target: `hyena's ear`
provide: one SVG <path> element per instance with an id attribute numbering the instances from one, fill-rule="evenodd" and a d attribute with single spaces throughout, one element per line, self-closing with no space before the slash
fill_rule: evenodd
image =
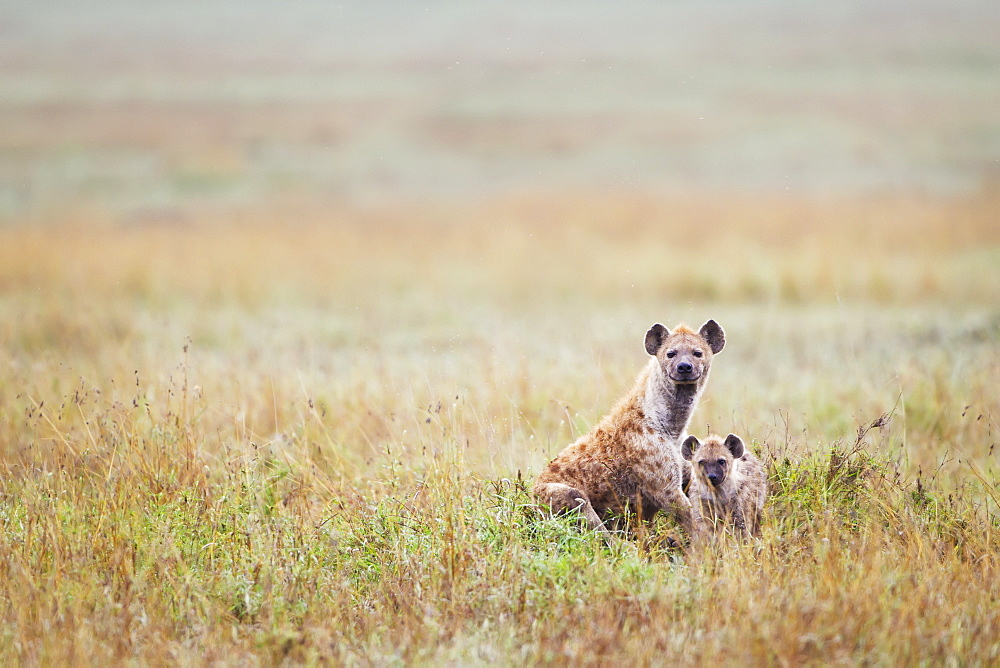
<path id="1" fill-rule="evenodd" d="M 710 319 L 700 329 L 699 334 L 709 345 L 713 354 L 717 354 L 724 348 L 726 341 L 725 334 L 722 328 L 715 321 Z"/>
<path id="2" fill-rule="evenodd" d="M 724 443 L 725 447 L 732 453 L 734 459 L 739 459 L 745 454 L 745 447 L 743 442 L 740 437 L 734 434 L 729 434 Z"/>
<path id="3" fill-rule="evenodd" d="M 684 459 L 691 460 L 694 452 L 701 445 L 698 439 L 693 435 L 689 435 L 683 442 L 681 452 Z"/>
<path id="4" fill-rule="evenodd" d="M 645 338 L 645 349 L 649 355 L 656 355 L 660 347 L 669 335 L 669 330 L 661 324 L 657 323 L 652 326 L 647 332 Z"/>

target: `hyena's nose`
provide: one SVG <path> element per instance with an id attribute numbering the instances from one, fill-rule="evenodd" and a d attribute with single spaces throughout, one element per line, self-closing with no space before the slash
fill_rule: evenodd
<path id="1" fill-rule="evenodd" d="M 713 486 L 717 486 L 719 483 L 719 476 L 716 474 L 710 474 L 707 476 L 710 482 L 711 482 Z"/>
<path id="2" fill-rule="evenodd" d="M 678 373 L 684 374 L 691 373 L 693 369 L 693 365 L 688 362 L 682 362 L 677 365 L 677 369 Z"/>

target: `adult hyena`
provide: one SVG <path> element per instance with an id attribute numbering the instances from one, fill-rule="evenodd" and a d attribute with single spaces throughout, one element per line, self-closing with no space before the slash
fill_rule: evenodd
<path id="1" fill-rule="evenodd" d="M 672 331 L 657 323 L 645 335 L 645 349 L 652 358 L 639 374 L 633 387 L 589 433 L 568 446 L 552 460 L 538 478 L 534 488 L 535 495 L 555 512 L 578 511 L 592 529 L 607 532 L 608 519 L 624 516 L 626 508 L 646 521 L 661 509 L 674 514 L 690 536 L 701 528 L 695 526 L 690 499 L 681 491 L 687 464 L 680 457 L 680 442 L 706 383 L 713 357 L 725 346 L 725 331 L 713 320 L 709 320 L 697 332 L 681 324 Z"/>

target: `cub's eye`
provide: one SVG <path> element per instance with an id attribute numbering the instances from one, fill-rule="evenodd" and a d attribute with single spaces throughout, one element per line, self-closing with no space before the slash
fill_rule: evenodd
<path id="1" fill-rule="evenodd" d="M 719 459 L 717 463 L 718 463 L 719 466 L 723 466 L 726 464 L 726 460 L 724 459 Z"/>
<path id="2" fill-rule="evenodd" d="M 703 356 L 703 352 L 699 350 L 695 350 L 693 353 L 694 356 L 698 358 L 700 358 Z"/>
<path id="3" fill-rule="evenodd" d="M 703 469 L 706 465 L 706 461 L 705 460 L 701 460 L 698 462 L 699 466 L 701 466 Z"/>
<path id="4" fill-rule="evenodd" d="M 676 351 L 669 351 L 667 354 L 667 358 L 672 358 L 676 356 Z"/>

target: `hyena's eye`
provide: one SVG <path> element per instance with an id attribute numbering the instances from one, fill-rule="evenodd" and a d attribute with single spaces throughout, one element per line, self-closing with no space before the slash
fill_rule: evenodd
<path id="1" fill-rule="evenodd" d="M 669 351 L 666 356 L 668 357 L 666 358 L 672 358 L 676 356 L 676 351 Z"/>
<path id="2" fill-rule="evenodd" d="M 698 358 L 700 358 L 703 356 L 703 352 L 699 350 L 695 350 L 693 353 L 694 356 Z"/>
<path id="3" fill-rule="evenodd" d="M 726 460 L 724 459 L 719 459 L 717 463 L 718 463 L 719 466 L 723 466 L 726 464 Z"/>

